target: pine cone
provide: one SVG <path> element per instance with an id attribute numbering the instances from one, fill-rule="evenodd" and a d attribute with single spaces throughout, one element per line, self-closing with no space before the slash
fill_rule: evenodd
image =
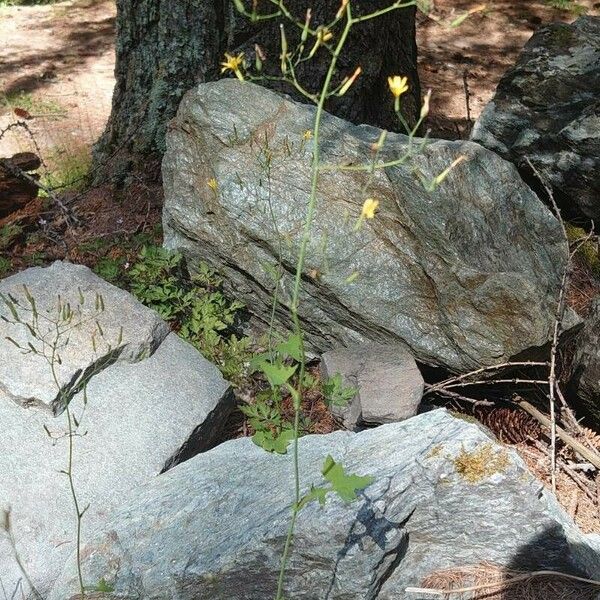
<path id="1" fill-rule="evenodd" d="M 521 410 L 506 407 L 490 408 L 480 406 L 474 408 L 474 414 L 479 421 L 490 429 L 498 438 L 501 442 L 512 444 L 518 444 L 532 438 L 537 440 L 541 434 L 541 426 L 533 417 Z"/>

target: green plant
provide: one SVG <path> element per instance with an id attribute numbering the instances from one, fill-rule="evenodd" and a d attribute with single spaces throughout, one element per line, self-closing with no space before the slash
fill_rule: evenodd
<path id="1" fill-rule="evenodd" d="M 119 258 L 101 257 L 94 266 L 93 269 L 95 273 L 104 279 L 114 284 L 118 283 L 123 275 L 123 270 L 124 258 Z"/>
<path id="2" fill-rule="evenodd" d="M 588 11 L 586 7 L 578 3 L 573 0 L 545 0 L 545 3 L 552 8 L 559 10 L 571 12 L 575 15 L 579 15 L 583 14 Z"/>
<path id="3" fill-rule="evenodd" d="M 0 257 L 0 278 L 2 278 L 6 276 L 8 272 L 12 269 L 12 262 L 8 258 L 1 256 Z"/>
<path id="4" fill-rule="evenodd" d="M 325 400 L 328 406 L 346 406 L 356 395 L 358 390 L 353 387 L 344 385 L 342 377 L 340 373 L 336 373 L 335 375 L 323 383 L 323 392 Z"/>
<path id="5" fill-rule="evenodd" d="M 157 311 L 165 320 L 171 323 L 182 337 L 194 345 L 204 355 L 218 364 L 225 376 L 235 382 L 240 381 L 245 371 L 246 365 L 251 355 L 249 338 L 237 336 L 235 329 L 236 320 L 243 305 L 239 302 L 228 299 L 222 291 L 222 281 L 213 269 L 201 262 L 193 276 L 188 273 L 182 255 L 157 246 L 145 246 L 140 253 L 138 262 L 129 270 L 130 290 L 141 302 Z"/>
<path id="6" fill-rule="evenodd" d="M 0 227 L 0 251 L 8 249 L 21 235 L 23 232 L 23 228 L 16 224 L 7 224 Z"/>
<path id="7" fill-rule="evenodd" d="M 36 251 L 24 257 L 29 267 L 30 266 L 40 266 L 44 265 L 47 259 L 46 253 L 42 251 Z"/>
<path id="8" fill-rule="evenodd" d="M 299 469 L 298 440 L 301 434 L 301 407 L 305 384 L 306 360 L 304 333 L 299 311 L 302 294 L 304 271 L 311 240 L 319 193 L 320 180 L 326 172 L 339 170 L 362 172 L 366 174 L 363 190 L 365 194 L 362 210 L 357 216 L 354 231 L 358 234 L 365 223 L 375 217 L 380 200 L 366 195 L 376 170 L 407 164 L 426 142 L 415 143 L 415 135 L 429 111 L 429 95 L 426 96 L 417 122 L 413 128 L 408 125 L 401 112 L 401 97 L 409 89 L 408 78 L 397 75 L 388 78 L 389 89 L 394 99 L 396 115 L 407 134 L 407 149 L 398 159 L 380 161 L 380 152 L 386 141 L 385 131 L 372 144 L 372 161 L 365 165 L 322 164 L 322 125 L 326 103 L 331 99 L 342 96 L 350 89 L 362 72 L 360 65 L 344 77 L 338 78 L 338 63 L 351 30 L 355 26 L 397 10 L 424 3 L 416 0 L 398 0 L 374 12 L 355 16 L 352 9 L 352 0 L 342 0 L 333 20 L 327 23 L 313 24 L 311 10 L 307 12 L 304 20 L 299 20 L 290 12 L 284 0 L 269 0 L 263 4 L 271 5 L 271 11 L 260 12 L 255 1 L 248 10 L 244 0 L 234 0 L 236 10 L 253 22 L 280 19 L 281 51 L 278 58 L 281 76 L 262 75 L 264 55 L 258 47 L 252 73 L 243 53 L 235 55 L 226 53 L 221 71 L 233 73 L 240 81 L 266 78 L 288 84 L 315 106 L 312 130 L 306 132 L 305 141 L 310 143 L 310 160 L 311 182 L 292 286 L 287 298 L 280 300 L 279 281 L 276 281 L 272 314 L 284 300 L 294 328 L 289 337 L 275 346 L 270 342 L 268 352 L 253 360 L 253 366 L 262 372 L 271 387 L 273 396 L 272 405 L 275 409 L 283 393 L 291 395 L 294 412 L 291 435 L 284 428 L 279 435 L 291 436 L 294 479 L 294 501 L 291 508 L 291 519 L 282 555 L 276 600 L 283 600 L 284 578 L 299 511 L 312 499 L 324 500 L 326 492 L 335 491 L 346 501 L 356 498 L 356 491 L 365 487 L 371 482 L 370 477 L 346 476 L 342 467 L 328 457 L 323 472 L 325 477 L 333 471 L 345 484 L 302 496 Z M 300 64 L 311 60 L 319 51 L 327 53 L 329 60 L 328 68 L 319 90 L 313 91 L 297 79 L 296 70 Z M 427 190 L 434 190 L 465 157 L 460 156 L 440 174 L 427 181 L 414 169 L 415 175 Z M 289 46 L 286 26 L 299 33 L 300 41 L 296 47 Z M 449 26 L 457 26 L 470 14 L 482 8 L 476 8 L 452 21 Z M 266 157 L 268 166 L 272 157 L 271 148 L 265 147 L 270 152 L 258 160 L 264 170 Z M 218 181 L 213 181 L 212 188 L 218 193 Z M 275 335 L 272 316 L 270 338 Z M 343 486 L 347 484 L 352 488 L 351 493 Z"/>
<path id="9" fill-rule="evenodd" d="M 65 110 L 59 103 L 54 100 L 34 95 L 33 93 L 22 91 L 7 93 L 0 93 L 0 111 L 5 110 L 12 110 L 16 108 L 24 110 L 33 115 L 52 116 L 50 115 L 65 116 Z M 14 1 L 13 4 L 19 4 Z"/>
<path id="10" fill-rule="evenodd" d="M 589 237 L 587 233 L 583 228 L 577 227 L 571 224 L 566 224 L 565 227 L 570 246 L 577 246 L 576 251 L 576 255 L 582 260 L 585 265 L 596 277 L 600 277 L 600 246 L 597 238 L 587 239 Z"/>
<path id="11" fill-rule="evenodd" d="M 87 182 L 91 164 L 91 155 L 88 148 L 81 147 L 71 148 L 64 145 L 54 149 L 48 158 L 49 168 L 42 178 L 41 183 L 47 188 L 51 190 L 78 190 L 83 188 Z M 39 194 L 43 197 L 45 194 L 43 191 Z"/>
<path id="12" fill-rule="evenodd" d="M 80 289 L 75 307 L 59 296 L 55 305 L 44 311 L 40 311 L 27 286 L 23 285 L 22 290 L 23 299 L 11 294 L 0 294 L 0 300 L 8 309 L 10 317 L 0 313 L 0 319 L 24 330 L 25 339 L 17 341 L 12 337 L 5 338 L 25 354 L 31 354 L 44 360 L 50 371 L 57 394 L 57 413 L 64 412 L 67 423 L 67 464 L 63 474 L 67 477 L 76 519 L 76 565 L 81 599 L 85 600 L 87 587 L 84 583 L 81 552 L 82 540 L 82 521 L 87 509 L 82 506 L 75 484 L 74 469 L 75 444 L 74 439 L 78 434 L 87 400 L 80 415 L 76 416 L 71 406 L 71 398 L 61 383 L 58 372 L 62 360 L 61 356 L 69 345 L 72 332 L 87 324 L 92 325 L 93 331 L 89 339 L 95 353 L 99 344 L 107 344 L 109 355 L 112 348 L 117 347 L 121 344 L 122 330 L 114 346 L 104 340 L 104 332 L 98 320 L 104 309 L 104 300 L 99 294 L 95 295 L 93 308 L 86 306 L 86 299 Z M 74 389 L 85 389 L 85 381 L 81 381 Z M 41 599 L 39 592 L 31 585 L 35 597 Z M 47 429 L 47 434 L 56 439 Z"/>

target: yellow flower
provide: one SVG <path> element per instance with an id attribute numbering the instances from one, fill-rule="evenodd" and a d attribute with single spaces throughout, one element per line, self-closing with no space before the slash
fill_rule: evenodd
<path id="1" fill-rule="evenodd" d="M 396 75 L 392 77 L 388 77 L 388 85 L 391 92 L 395 98 L 398 98 L 409 90 L 408 79 L 405 75 L 404 77 Z"/>
<path id="2" fill-rule="evenodd" d="M 349 3 L 349 0 L 341 0 L 341 5 L 336 14 L 336 19 L 339 19 L 343 15 L 346 10 Z"/>
<path id="3" fill-rule="evenodd" d="M 309 129 L 305 131 L 303 135 L 303 140 L 305 141 L 309 141 L 313 138 L 313 134 L 312 130 Z"/>
<path id="4" fill-rule="evenodd" d="M 244 79 L 241 69 L 245 64 L 244 54 L 243 52 L 236 55 L 225 53 L 225 61 L 221 63 L 221 73 L 225 73 L 229 71 L 234 73 L 242 82 Z"/>
<path id="5" fill-rule="evenodd" d="M 218 183 L 216 179 L 217 178 L 212 178 L 207 181 L 207 183 L 208 187 L 214 192 L 216 193 L 218 188 Z"/>
<path id="6" fill-rule="evenodd" d="M 371 198 L 367 198 L 364 203 L 361 212 L 361 219 L 373 219 L 375 216 L 375 212 L 379 205 L 379 201 L 375 199 Z"/>
<path id="7" fill-rule="evenodd" d="M 348 78 L 346 78 L 343 84 L 338 93 L 339 96 L 343 96 L 348 90 L 362 72 L 362 67 L 358 66 L 355 70 L 352 76 Z"/>
<path id="8" fill-rule="evenodd" d="M 433 90 L 429 89 L 426 94 L 424 98 L 420 113 L 420 118 L 423 119 L 429 114 L 430 106 L 430 102 L 432 91 Z"/>
<path id="9" fill-rule="evenodd" d="M 329 30 L 326 28 L 322 28 L 317 32 L 317 36 L 320 42 L 324 43 L 331 40 L 333 37 L 333 33 Z"/>

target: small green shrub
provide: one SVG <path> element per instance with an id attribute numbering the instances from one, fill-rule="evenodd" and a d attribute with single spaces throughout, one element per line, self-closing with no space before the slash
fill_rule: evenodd
<path id="1" fill-rule="evenodd" d="M 586 267 L 597 277 L 600 277 L 600 255 L 598 243 L 595 241 L 590 240 L 582 243 L 577 250 L 577 254 L 583 262 Z M 573 244 L 585 239 L 588 233 L 583 228 L 577 227 L 571 224 L 566 224 L 567 237 L 570 244 Z"/>
<path id="2" fill-rule="evenodd" d="M 11 247 L 14 242 L 18 239 L 23 232 L 23 230 L 21 226 L 14 224 L 7 224 L 0 227 L 0 251 L 5 250 Z"/>
<path id="3" fill-rule="evenodd" d="M 335 375 L 323 383 L 323 392 L 325 401 L 328 406 L 346 406 L 356 395 L 358 390 L 353 387 L 344 385 L 341 374 L 337 373 Z"/>
<path id="4" fill-rule="evenodd" d="M 10 260 L 8 258 L 0 256 L 0 278 L 1 278 L 5 277 L 12 268 L 12 264 Z"/>
<path id="5" fill-rule="evenodd" d="M 145 246 L 140 253 L 138 262 L 129 270 L 130 290 L 142 303 L 158 312 L 166 321 L 170 322 L 182 337 L 191 343 L 205 356 L 219 365 L 225 377 L 237 384 L 243 376 L 251 354 L 249 338 L 236 336 L 235 327 L 238 314 L 243 307 L 242 303 L 228 299 L 222 291 L 222 281 L 213 269 L 202 263 L 192 277 L 188 272 L 182 255 L 157 246 Z"/>
<path id="6" fill-rule="evenodd" d="M 118 284 L 123 276 L 124 270 L 123 272 L 124 258 L 119 258 L 101 257 L 93 268 L 95 273 L 107 281 L 114 284 Z"/>

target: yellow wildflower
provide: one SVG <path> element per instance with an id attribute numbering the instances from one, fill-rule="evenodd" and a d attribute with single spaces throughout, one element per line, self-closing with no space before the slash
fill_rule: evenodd
<path id="1" fill-rule="evenodd" d="M 433 90 L 429 89 L 426 94 L 424 98 L 420 113 L 420 118 L 423 119 L 429 114 L 430 106 L 430 102 L 432 91 Z"/>
<path id="2" fill-rule="evenodd" d="M 333 37 L 333 33 L 329 30 L 326 28 L 322 28 L 317 32 L 317 36 L 319 40 L 323 43 L 330 41 Z"/>
<path id="3" fill-rule="evenodd" d="M 218 188 L 218 183 L 215 177 L 212 178 L 207 181 L 207 183 L 208 187 L 214 192 L 216 193 Z"/>
<path id="4" fill-rule="evenodd" d="M 336 19 L 340 19 L 346 10 L 349 3 L 349 0 L 341 0 L 341 5 L 336 14 Z"/>
<path id="5" fill-rule="evenodd" d="M 313 134 L 312 130 L 309 129 L 305 131 L 303 135 L 303 140 L 305 141 L 309 141 L 313 138 Z"/>
<path id="6" fill-rule="evenodd" d="M 243 81 L 244 77 L 241 70 L 245 63 L 244 54 L 242 51 L 240 54 L 234 55 L 225 52 L 225 61 L 221 63 L 221 73 L 233 72 L 239 80 Z"/>
<path id="7" fill-rule="evenodd" d="M 409 90 L 408 79 L 405 75 L 404 77 L 396 75 L 392 77 L 388 77 L 388 85 L 391 92 L 395 98 L 398 98 Z"/>
<path id="8" fill-rule="evenodd" d="M 379 201 L 375 199 L 371 198 L 367 198 L 364 203 L 361 212 L 361 219 L 373 219 L 375 216 L 375 212 L 379 205 Z"/>
<path id="9" fill-rule="evenodd" d="M 339 96 L 343 96 L 348 90 L 362 72 L 362 67 L 358 66 L 355 70 L 352 76 L 348 78 L 346 78 L 343 84 L 338 93 Z"/>

